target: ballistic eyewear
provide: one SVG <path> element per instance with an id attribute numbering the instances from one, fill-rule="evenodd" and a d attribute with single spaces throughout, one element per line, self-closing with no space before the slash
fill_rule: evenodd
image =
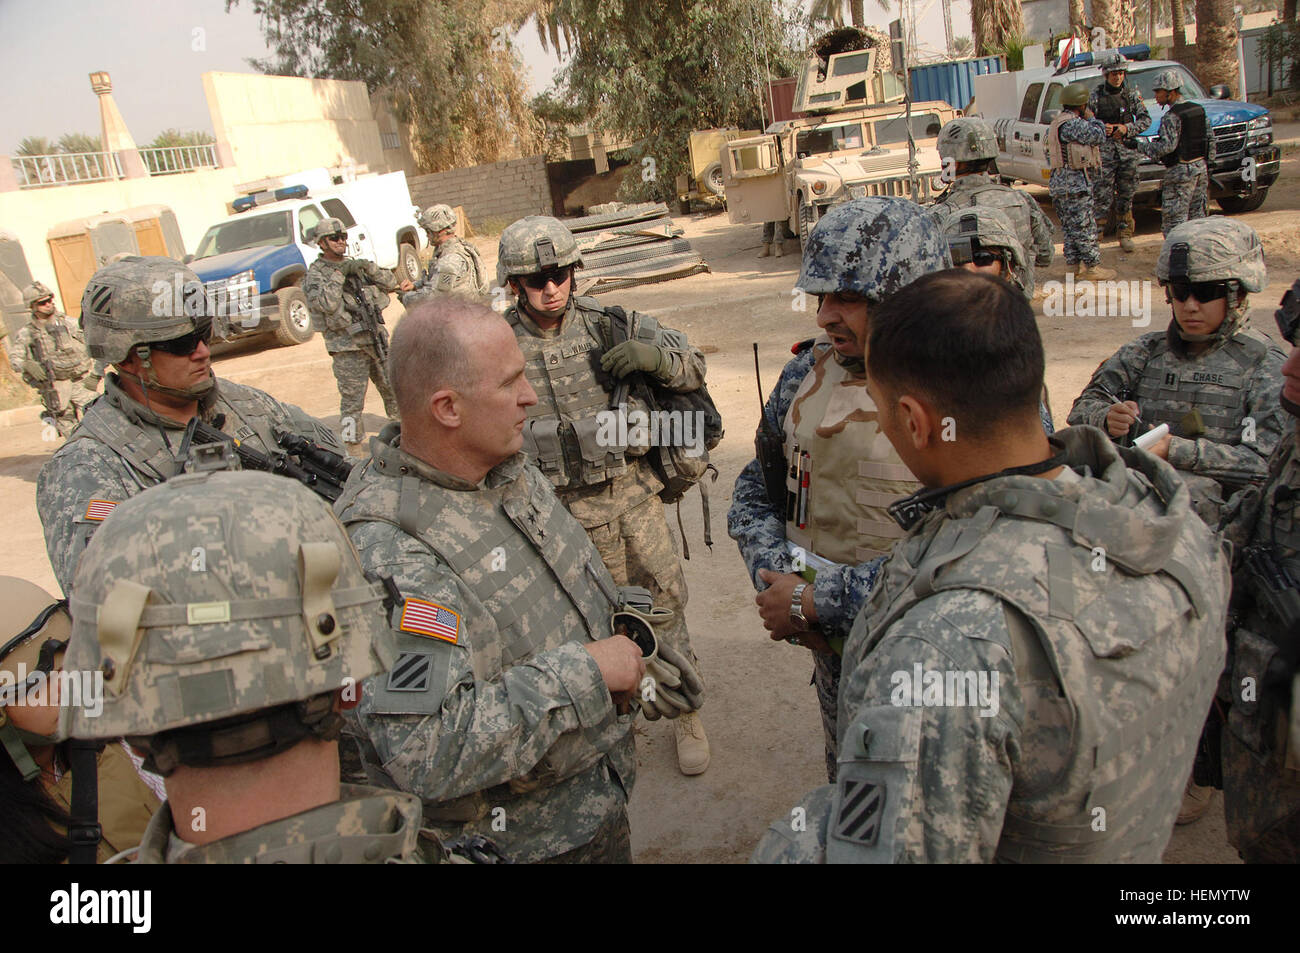
<path id="1" fill-rule="evenodd" d="M 212 334 L 212 325 L 210 321 L 201 325 L 194 331 L 187 335 L 166 341 L 158 342 L 151 342 L 149 346 L 151 350 L 158 350 L 172 355 L 188 357 L 196 350 L 200 343 L 209 344 Z"/>
<path id="2" fill-rule="evenodd" d="M 542 291 L 549 284 L 561 285 L 570 277 L 570 271 L 567 267 L 558 269 L 553 269 L 536 274 L 521 276 L 520 279 L 525 286 L 533 290 Z"/>
<path id="3" fill-rule="evenodd" d="M 1228 293 L 1228 281 L 1191 282 L 1184 279 L 1175 278 L 1168 281 L 1166 287 L 1173 298 L 1180 302 L 1185 302 L 1190 296 L 1194 296 L 1199 303 L 1206 303 L 1226 298 Z"/>

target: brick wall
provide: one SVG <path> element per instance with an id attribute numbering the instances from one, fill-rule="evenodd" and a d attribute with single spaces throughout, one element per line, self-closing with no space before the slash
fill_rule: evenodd
<path id="1" fill-rule="evenodd" d="M 554 215 L 546 170 L 545 156 L 534 156 L 407 178 L 412 201 L 422 208 L 437 203 L 463 207 L 470 224 L 477 228 L 487 219 L 498 219 L 508 223 L 526 215 L 541 214 Z"/>

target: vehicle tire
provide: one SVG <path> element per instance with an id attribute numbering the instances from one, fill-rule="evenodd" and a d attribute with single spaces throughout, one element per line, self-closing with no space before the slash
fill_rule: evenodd
<path id="1" fill-rule="evenodd" d="M 280 321 L 275 331 L 275 337 L 278 343 L 285 346 L 290 346 L 304 343 L 312 338 L 314 332 L 305 295 L 301 289 L 294 285 L 279 289 L 276 293 L 280 308 Z"/>
<path id="2" fill-rule="evenodd" d="M 798 197 L 798 235 L 802 248 L 806 248 L 808 238 L 816 222 L 816 211 L 815 206 L 807 204 L 801 192 Z"/>
<path id="3" fill-rule="evenodd" d="M 1260 189 L 1252 195 L 1244 196 L 1226 196 L 1217 200 L 1217 204 L 1228 214 L 1240 214 L 1255 211 L 1263 205 L 1268 193 L 1268 189 Z"/>
<path id="4" fill-rule="evenodd" d="M 408 280 L 414 283 L 420 278 L 420 261 L 417 249 L 408 242 L 404 242 L 399 245 L 398 265 L 395 271 L 399 281 Z"/>
<path id="5" fill-rule="evenodd" d="M 725 195 L 724 181 L 722 175 L 721 165 L 719 161 L 715 161 L 706 167 L 700 178 L 701 183 L 706 190 L 715 195 L 721 197 Z"/>

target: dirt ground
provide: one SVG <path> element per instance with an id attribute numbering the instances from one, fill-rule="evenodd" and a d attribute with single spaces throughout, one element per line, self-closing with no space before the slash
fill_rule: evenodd
<path id="1" fill-rule="evenodd" d="M 684 565 L 690 591 L 689 625 L 709 686 L 702 717 L 712 746 L 712 763 L 705 775 L 687 779 L 677 771 L 671 723 L 642 723 L 638 730 L 640 773 L 631 806 L 633 845 L 639 862 L 737 862 L 746 860 L 768 823 L 787 814 L 804 792 L 825 782 L 821 730 L 807 650 L 769 641 L 758 619 L 752 587 L 725 524 L 735 477 L 753 455 L 752 438 L 760 412 L 750 342 L 759 343 L 764 388 L 772 388 L 794 342 L 814 333 L 815 298 L 804 313 L 793 311 L 791 290 L 797 273 L 798 253 L 758 261 L 759 227 L 729 225 L 724 213 L 676 219 L 713 269 L 709 274 L 607 294 L 603 300 L 644 311 L 683 331 L 708 356 L 710 389 L 724 417 L 727 435 L 712 457 L 721 473 L 711 493 L 713 548 L 704 548 L 699 497 L 692 493 L 681 507 L 693 557 Z M 57 445 L 42 440 L 42 427 L 34 421 L 0 428 L 0 510 L 10 514 L 0 573 L 21 576 L 55 590 L 33 494 L 38 471 Z M 320 336 L 292 349 L 241 346 L 216 359 L 217 375 L 263 389 L 335 424 L 339 398 Z M 1058 427 L 1097 364 L 1145 328 L 1134 328 L 1128 318 L 1044 317 L 1041 298 L 1036 304 L 1048 358 L 1047 382 Z M 1300 234 L 1294 224 L 1300 201 L 1297 156 L 1290 154 L 1264 208 L 1242 217 L 1261 233 L 1266 249 L 1271 284 L 1251 300 L 1254 325 L 1277 338 L 1271 311 L 1300 271 Z M 1237 862 L 1225 839 L 1220 794 L 1211 813 L 1197 824 L 1176 830 L 1165 857 L 1168 862 Z M 1150 279 L 1161 242 L 1158 213 L 1139 215 L 1136 253 L 1123 256 L 1112 239 L 1103 243 L 1103 264 L 1127 279 Z M 1170 317 L 1159 288 L 1153 287 L 1151 330 L 1164 326 Z M 382 405 L 372 387 L 367 405 L 372 429 L 382 424 Z M 1038 272 L 1039 283 L 1065 276 L 1058 243 L 1058 263 Z M 495 237 L 475 239 L 490 267 L 495 263 Z M 402 312 L 396 303 L 389 310 L 390 322 Z M 1045 191 L 1038 195 L 1051 215 Z"/>

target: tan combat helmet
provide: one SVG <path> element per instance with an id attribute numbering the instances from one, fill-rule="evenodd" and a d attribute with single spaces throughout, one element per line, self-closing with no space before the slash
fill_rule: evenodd
<path id="1" fill-rule="evenodd" d="M 455 228 L 457 221 L 455 213 L 450 206 L 443 204 L 436 204 L 425 209 L 420 215 L 419 224 L 428 231 L 435 234 L 446 229 Z"/>
<path id="2" fill-rule="evenodd" d="M 23 289 L 22 293 L 24 304 L 29 310 L 34 310 L 34 302 L 48 298 L 53 297 L 53 293 L 49 288 L 39 281 L 35 281 Z"/>
<path id="3" fill-rule="evenodd" d="M 18 769 L 24 780 L 34 779 L 40 772 L 28 745 L 51 745 L 58 739 L 33 734 L 14 725 L 5 712 L 5 705 L 26 702 L 26 692 L 34 687 L 32 675 L 40 671 L 45 678 L 60 668 L 71 627 L 66 601 L 56 599 L 39 586 L 17 577 L 0 576 L 0 604 L 4 611 L 3 635 L 0 639 L 0 745 Z"/>
<path id="4" fill-rule="evenodd" d="M 571 265 L 582 266 L 582 257 L 572 232 L 557 219 L 549 216 L 528 216 L 513 223 L 502 232 L 499 243 L 497 271 L 499 285 L 506 286 L 509 278 L 540 273 L 550 269 L 566 267 Z"/>
<path id="5" fill-rule="evenodd" d="M 1264 255 L 1260 238 L 1253 228 L 1238 219 L 1214 216 L 1190 220 L 1171 230 L 1161 248 L 1156 267 L 1157 278 L 1163 283 L 1175 278 L 1183 278 L 1191 282 L 1204 282 L 1224 280 L 1236 281 L 1247 292 L 1261 292 L 1267 281 Z"/>
<path id="6" fill-rule="evenodd" d="M 1064 106 L 1078 107 L 1086 105 L 1090 97 L 1090 93 L 1087 87 L 1080 83 L 1071 83 L 1066 86 L 1061 94 L 1060 102 Z"/>
<path id="7" fill-rule="evenodd" d="M 1030 286 L 1030 274 L 1024 249 L 1015 234 L 1014 228 L 1003 212 L 992 206 L 972 206 L 946 211 L 940 218 L 952 253 L 954 264 L 959 266 L 970 260 L 969 253 L 980 249 L 995 250 L 1004 254 L 1004 265 L 1007 269 L 1006 279 L 1031 296 L 1034 289 Z"/>
<path id="8" fill-rule="evenodd" d="M 131 256 L 97 270 L 87 284 L 82 297 L 82 320 L 85 330 L 87 349 L 91 357 L 115 364 L 125 360 L 133 349 L 182 337 L 211 326 L 214 307 L 201 280 L 190 268 L 170 258 Z"/>
<path id="9" fill-rule="evenodd" d="M 993 126 L 981 117 L 960 117 L 946 123 L 940 133 L 937 142 L 937 149 L 941 157 L 959 162 L 975 161 L 998 157 L 998 148 Z"/>
<path id="10" fill-rule="evenodd" d="M 347 233 L 347 229 L 343 222 L 337 218 L 331 217 L 320 220 L 314 228 L 312 234 L 312 241 L 318 243 L 328 236 Z"/>
<path id="11" fill-rule="evenodd" d="M 65 736 L 92 739 L 124 736 L 149 754 L 149 767 L 165 776 L 178 765 L 224 765 L 259 759 L 283 751 L 308 735 L 336 738 L 342 718 L 334 711 L 337 691 L 359 693 L 361 680 L 386 669 L 393 660 L 383 586 L 367 581 L 348 536 L 324 500 L 300 484 L 264 473 L 212 471 L 178 476 L 119 504 L 95 534 L 80 560 L 76 573 L 72 638 L 65 664 L 67 671 L 103 672 L 102 710 L 64 709 L 60 725 Z"/>

